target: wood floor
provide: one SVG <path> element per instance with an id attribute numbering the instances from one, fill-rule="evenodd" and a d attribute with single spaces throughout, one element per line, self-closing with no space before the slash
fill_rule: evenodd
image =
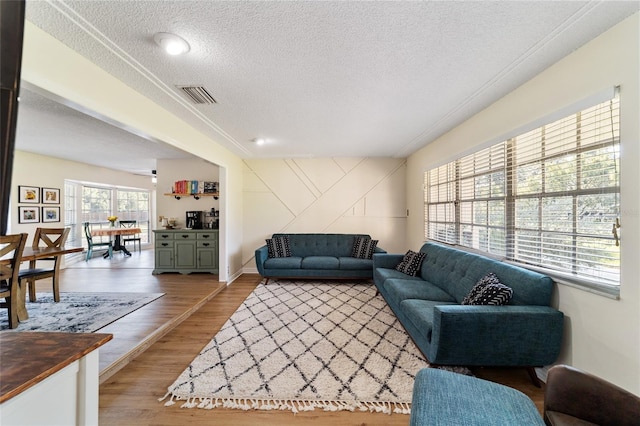
<path id="1" fill-rule="evenodd" d="M 164 396 L 167 388 L 215 334 L 260 281 L 258 275 L 244 275 L 228 286 L 217 281 L 217 276 L 206 274 L 181 275 L 177 274 L 152 275 L 153 251 L 145 250 L 128 258 L 117 257 L 112 260 L 98 258 L 72 265 L 61 273 L 61 291 L 165 292 L 165 296 L 100 330 L 114 334 L 114 339 L 100 350 L 100 425 L 179 425 L 194 424 L 237 425 L 391 425 L 408 425 L 409 416 L 394 414 L 313 411 L 294 414 L 288 411 L 246 411 L 226 409 L 183 409 L 177 404 L 167 408 L 158 399 Z M 472 370 L 476 376 L 508 385 L 526 393 L 542 410 L 543 390 L 533 386 L 525 370 L 484 368 Z M 38 286 L 47 289 L 46 283 Z"/>

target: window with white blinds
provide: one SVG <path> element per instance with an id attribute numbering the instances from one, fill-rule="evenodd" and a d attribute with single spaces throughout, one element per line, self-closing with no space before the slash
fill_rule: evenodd
<path id="1" fill-rule="evenodd" d="M 425 236 L 429 239 L 476 249 L 534 268 L 541 268 L 582 285 L 611 287 L 619 285 L 620 250 L 618 235 L 620 197 L 619 174 L 619 101 L 615 98 L 425 172 Z"/>

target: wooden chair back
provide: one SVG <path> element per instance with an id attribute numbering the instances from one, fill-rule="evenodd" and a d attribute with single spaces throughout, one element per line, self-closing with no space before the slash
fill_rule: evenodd
<path id="1" fill-rule="evenodd" d="M 23 233 L 11 235 L 0 236 L 0 298 L 4 298 L 6 302 L 0 303 L 0 307 L 4 307 L 8 309 L 9 327 L 15 329 L 18 325 L 18 319 L 17 314 L 19 298 L 18 294 L 19 279 L 18 275 L 23 251 L 29 234 Z"/>
<path id="2" fill-rule="evenodd" d="M 61 262 L 61 256 L 54 256 L 29 261 L 29 269 L 20 272 L 20 279 L 27 282 L 30 302 L 36 302 L 36 294 L 35 281 L 39 279 L 53 278 L 53 285 L 54 301 L 59 302 L 59 292 L 58 279 Z M 70 232 L 70 228 L 39 228 L 36 229 L 32 245 L 33 248 L 44 247 L 63 247 Z"/>

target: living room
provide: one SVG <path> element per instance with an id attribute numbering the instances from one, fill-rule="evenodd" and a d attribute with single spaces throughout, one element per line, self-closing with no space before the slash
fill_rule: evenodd
<path id="1" fill-rule="evenodd" d="M 242 159 L 129 87 L 32 24 L 27 22 L 22 79 L 30 85 L 54 94 L 196 155 L 220 168 L 221 197 L 221 281 L 232 282 L 243 273 L 254 273 L 253 252 L 265 237 L 286 227 L 286 232 L 367 232 L 380 239 L 380 245 L 392 253 L 419 248 L 424 240 L 424 172 L 460 156 L 499 141 L 531 123 L 586 100 L 608 88 L 620 86 L 620 136 L 621 142 L 620 177 L 622 240 L 619 297 L 613 298 L 562 283 L 557 285 L 553 303 L 566 317 L 565 341 L 558 361 L 589 371 L 637 394 L 640 389 L 640 291 L 635 278 L 640 275 L 640 224 L 637 219 L 640 203 L 637 184 L 640 180 L 640 130 L 636 121 L 640 113 L 640 81 L 638 33 L 640 16 L 636 13 L 543 71 L 480 112 L 405 158 L 302 158 Z M 109 170 L 100 170 L 79 164 L 74 166 L 28 153 L 17 152 L 14 165 L 13 186 L 21 182 L 31 185 L 62 187 L 65 178 L 98 181 L 111 184 L 153 189 L 146 178 Z M 11 231 L 33 233 L 33 226 L 20 224 L 13 218 Z M 62 175 L 61 170 L 78 170 L 76 176 Z M 167 189 L 159 186 L 155 188 L 157 198 Z"/>

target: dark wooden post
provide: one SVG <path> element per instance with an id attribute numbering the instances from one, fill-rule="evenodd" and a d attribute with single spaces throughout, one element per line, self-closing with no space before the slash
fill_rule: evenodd
<path id="1" fill-rule="evenodd" d="M 1 121 L 0 160 L 0 235 L 6 235 L 8 227 L 9 204 L 10 200 L 17 117 L 24 32 L 25 12 L 25 0 L 1 0 L 0 5 L 0 110 Z"/>

